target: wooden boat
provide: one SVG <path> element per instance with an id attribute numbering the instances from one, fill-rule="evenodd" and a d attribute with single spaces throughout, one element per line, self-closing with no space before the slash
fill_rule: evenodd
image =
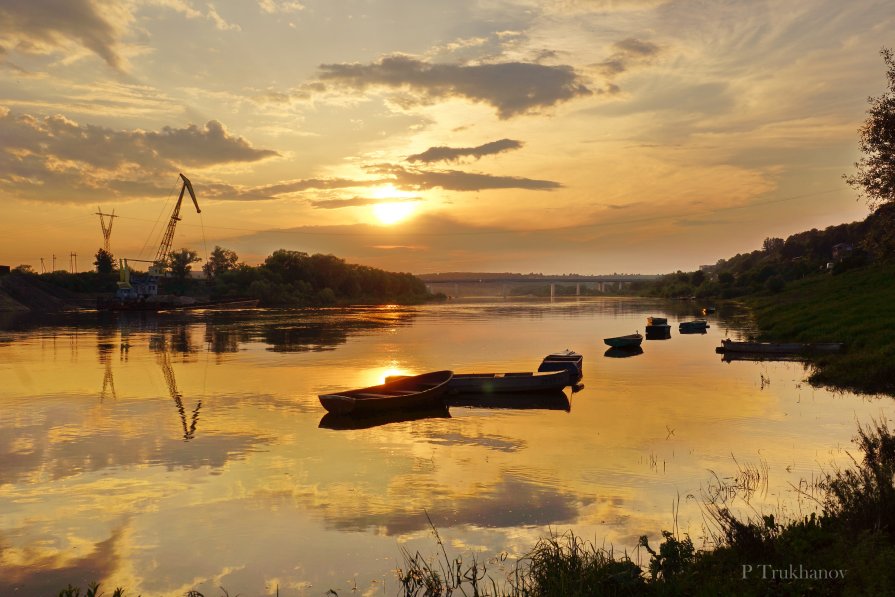
<path id="1" fill-rule="evenodd" d="M 667 318 L 661 317 L 647 317 L 647 324 L 650 326 L 654 326 L 667 325 Z"/>
<path id="2" fill-rule="evenodd" d="M 567 350 L 547 355 L 543 360 L 538 369 L 539 372 L 557 371 L 568 370 L 571 382 L 576 382 L 581 379 L 583 372 L 583 355 L 568 349 Z"/>
<path id="3" fill-rule="evenodd" d="M 451 416 L 447 406 L 441 405 L 433 409 L 420 409 L 392 411 L 371 414 L 367 416 L 353 416 L 349 414 L 339 414 L 328 412 L 320 420 L 318 427 L 333 430 L 354 430 L 371 428 L 389 424 L 407 422 L 433 418 L 450 418 Z"/>
<path id="4" fill-rule="evenodd" d="M 328 412 L 339 414 L 363 415 L 393 411 L 416 409 L 432 409 L 443 405 L 443 396 L 453 375 L 452 371 L 438 371 L 416 376 L 412 376 L 375 386 L 353 390 L 348 390 L 336 393 L 319 395 L 320 402 Z"/>
<path id="5" fill-rule="evenodd" d="M 639 333 L 638 333 L 617 337 L 605 338 L 604 343 L 609 346 L 615 348 L 628 348 L 639 347 L 643 340 L 643 336 Z"/>
<path id="6" fill-rule="evenodd" d="M 477 394 L 467 393 L 445 398 L 446 404 L 450 407 L 459 407 L 497 409 L 526 409 L 561 410 L 569 412 L 571 408 L 569 397 L 561 390 L 553 390 L 545 392 L 493 394 Z"/>
<path id="7" fill-rule="evenodd" d="M 796 354 L 819 353 L 828 353 L 839 352 L 843 347 L 843 343 L 781 343 L 759 342 L 742 342 L 726 339 L 722 341 L 720 349 L 724 352 L 755 353 L 760 354 Z"/>
<path id="8" fill-rule="evenodd" d="M 541 372 L 483 373 L 455 373 L 447 385 L 447 394 L 453 394 L 473 393 L 482 394 L 556 391 L 572 384 L 569 371 L 565 369 L 557 371 Z M 404 378 L 406 376 L 390 376 L 385 379 L 386 383 Z"/>
<path id="9" fill-rule="evenodd" d="M 705 333 L 709 326 L 706 320 L 702 319 L 695 320 L 681 322 L 679 325 L 679 331 L 682 333 Z"/>

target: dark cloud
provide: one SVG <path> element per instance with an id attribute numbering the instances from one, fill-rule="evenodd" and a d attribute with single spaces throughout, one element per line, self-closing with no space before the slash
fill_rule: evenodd
<path id="1" fill-rule="evenodd" d="M 355 197 L 347 199 L 338 199 L 320 200 L 312 201 L 311 205 L 316 208 L 331 209 L 372 205 L 387 203 L 407 202 L 422 201 L 421 197 L 378 198 L 369 197 Z"/>
<path id="2" fill-rule="evenodd" d="M 342 178 L 324 179 L 315 178 L 290 181 L 253 188 L 241 188 L 219 183 L 203 184 L 203 196 L 214 199 L 250 201 L 255 200 L 269 200 L 310 190 L 331 190 L 375 187 L 389 184 L 403 191 L 418 191 L 438 188 L 455 191 L 476 191 L 492 189 L 517 189 L 549 191 L 563 187 L 560 183 L 553 181 L 465 172 L 454 170 L 427 170 L 391 164 L 378 164 L 366 168 L 376 178 L 364 179 L 346 179 Z M 345 199 L 320 200 L 313 203 L 314 207 L 323 208 L 346 207 L 386 202 L 382 199 L 356 197 Z"/>
<path id="3" fill-rule="evenodd" d="M 519 141 L 508 139 L 502 139 L 484 144 L 476 147 L 454 148 L 444 146 L 432 147 L 421 153 L 412 155 L 407 158 L 407 161 L 413 163 L 417 162 L 430 163 L 440 161 L 456 161 L 463 157 L 471 156 L 477 158 L 487 155 L 491 155 L 512 150 L 521 148 L 523 143 Z"/>
<path id="4" fill-rule="evenodd" d="M 121 70 L 122 61 L 118 51 L 118 33 L 115 26 L 104 17 L 103 12 L 92 0 L 30 0 L 26 1 L 4 0 L 0 4 L 0 35 L 21 39 L 18 48 L 27 50 L 43 45 L 59 46 L 65 40 L 72 40 L 94 52 L 113 68 Z"/>
<path id="5" fill-rule="evenodd" d="M 602 74 L 610 78 L 629 70 L 632 66 L 647 63 L 660 53 L 660 47 L 651 42 L 639 40 L 635 38 L 627 38 L 613 44 L 614 52 L 607 60 L 596 65 Z"/>
<path id="6" fill-rule="evenodd" d="M 504 119 L 551 106 L 578 97 L 592 94 L 581 78 L 571 66 L 551 66 L 534 63 L 514 62 L 491 64 L 466 65 L 425 62 L 409 56 L 392 55 L 371 64 L 321 64 L 319 80 L 357 90 L 364 90 L 374 86 L 415 91 L 422 95 L 410 101 L 418 103 L 438 98 L 461 97 L 477 102 L 487 103 L 497 109 L 500 118 Z"/>
<path id="7" fill-rule="evenodd" d="M 81 124 L 59 115 L 41 118 L 0 110 L 0 136 L 4 141 L 0 154 L 0 186 L 19 196 L 47 201 L 77 202 L 84 200 L 95 201 L 96 193 L 103 190 L 126 197 L 159 195 L 168 192 L 166 185 L 172 174 L 185 167 L 199 168 L 234 162 L 253 162 L 278 155 L 276 151 L 255 148 L 244 138 L 230 134 L 220 122 L 212 120 L 203 126 L 191 125 L 184 128 L 165 127 L 159 131 L 119 130 L 88 124 Z"/>

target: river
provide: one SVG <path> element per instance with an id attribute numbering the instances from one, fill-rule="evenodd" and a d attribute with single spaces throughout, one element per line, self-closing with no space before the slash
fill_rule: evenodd
<path id="1" fill-rule="evenodd" d="M 231 313 L 68 315 L 51 320 L 9 320 L 0 331 L 0 595 L 55 594 L 67 585 L 101 581 L 107 593 L 120 584 L 131 594 L 178 596 L 191 589 L 215 596 L 223 586 L 230 595 L 321 595 L 327 592 L 395 595 L 403 549 L 430 557 L 438 553 L 430 519 L 450 554 L 487 559 L 505 553 L 508 566 L 548 533 L 571 530 L 585 539 L 632 553 L 641 534 L 655 541 L 663 528 L 689 534 L 698 547 L 712 534 L 705 500 L 725 500 L 740 511 L 798 517 L 814 510 L 820 473 L 846 463 L 858 424 L 893 416 L 891 401 L 810 387 L 804 366 L 794 362 L 724 362 L 714 349 L 724 337 L 739 338 L 749 329 L 748 313 L 731 305 L 710 316 L 708 334 L 679 335 L 676 322 L 696 316 L 693 302 L 583 298 L 549 301 L 500 301 L 320 310 L 255 310 Z M 524 409 L 452 407 L 449 415 L 349 429 L 321 428 L 320 392 L 378 384 L 384 376 L 449 368 L 458 371 L 535 371 L 543 355 L 567 348 L 584 354 L 584 388 L 568 395 L 568 409 L 553 402 Z M 602 338 L 642 331 L 649 315 L 667 316 L 674 327 L 671 339 L 644 341 L 643 353 L 627 358 L 608 358 Z"/>

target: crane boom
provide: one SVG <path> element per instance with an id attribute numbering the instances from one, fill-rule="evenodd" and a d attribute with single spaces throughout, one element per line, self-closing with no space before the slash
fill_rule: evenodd
<path id="1" fill-rule="evenodd" d="M 153 265 L 150 269 L 150 272 L 159 274 L 164 271 L 167 257 L 170 252 L 177 222 L 180 220 L 180 211 L 184 193 L 188 191 L 191 198 L 195 206 L 197 213 L 201 213 L 193 188 L 189 179 L 181 173 L 179 175 L 183 182 L 181 190 L 160 245 Z"/>

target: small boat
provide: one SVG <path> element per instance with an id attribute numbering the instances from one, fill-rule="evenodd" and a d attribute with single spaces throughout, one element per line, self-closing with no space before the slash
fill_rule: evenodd
<path id="1" fill-rule="evenodd" d="M 609 346 L 615 348 L 628 348 L 639 347 L 643 341 L 643 337 L 638 331 L 638 333 L 617 337 L 613 337 L 604 339 L 604 343 Z"/>
<path id="2" fill-rule="evenodd" d="M 843 343 L 781 343 L 759 342 L 741 342 L 724 339 L 719 350 L 723 352 L 754 353 L 759 354 L 797 354 L 820 353 L 828 353 L 839 352 L 843 347 Z"/>
<path id="3" fill-rule="evenodd" d="M 661 317 L 648 317 L 647 322 L 648 326 L 654 326 L 667 325 L 667 318 Z"/>
<path id="4" fill-rule="evenodd" d="M 643 348 L 640 346 L 633 346 L 631 347 L 611 347 L 606 350 L 603 356 L 611 358 L 627 358 L 643 354 Z"/>
<path id="5" fill-rule="evenodd" d="M 447 397 L 444 402 L 450 407 L 460 407 L 494 409 L 522 409 L 529 410 L 533 409 L 570 411 L 571 405 L 568 396 L 561 390 L 539 392 L 503 394 L 465 394 Z"/>
<path id="6" fill-rule="evenodd" d="M 568 369 L 556 370 L 558 371 L 540 372 L 484 373 L 455 373 L 447 385 L 447 394 L 475 393 L 481 394 L 531 392 L 540 392 L 561 390 L 572 383 Z M 399 380 L 405 376 L 390 376 L 385 378 L 386 383 Z"/>
<path id="7" fill-rule="evenodd" d="M 679 327 L 679 331 L 682 333 L 705 333 L 707 328 L 710 327 L 705 319 L 698 319 L 696 320 L 680 322 Z"/>
<path id="8" fill-rule="evenodd" d="M 568 371 L 572 382 L 576 382 L 582 378 L 583 372 L 583 355 L 568 349 L 567 350 L 547 355 L 543 360 L 538 369 L 539 372 L 560 371 Z"/>
<path id="9" fill-rule="evenodd" d="M 328 412 L 339 414 L 364 415 L 398 410 L 438 408 L 443 405 L 443 396 L 453 375 L 452 371 L 438 371 L 421 375 L 408 377 L 375 386 L 353 390 L 348 390 L 336 393 L 319 395 L 320 402 Z"/>
<path id="10" fill-rule="evenodd" d="M 700 312 L 704 315 L 714 314 L 716 312 L 716 308 L 714 307 L 703 307 Z"/>

